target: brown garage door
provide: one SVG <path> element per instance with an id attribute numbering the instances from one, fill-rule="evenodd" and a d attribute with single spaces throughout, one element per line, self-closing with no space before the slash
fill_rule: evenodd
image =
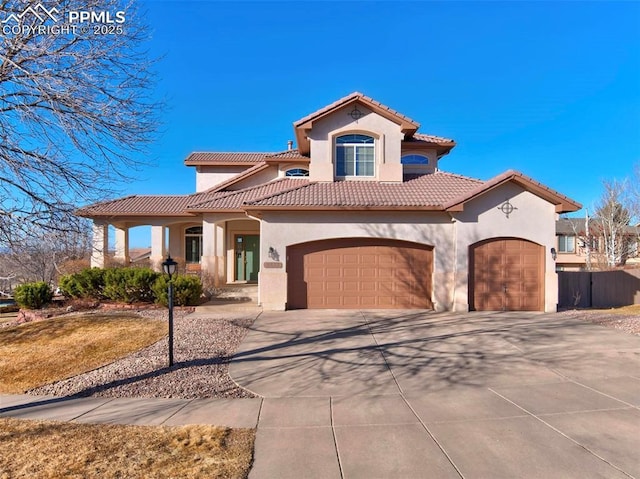
<path id="1" fill-rule="evenodd" d="M 432 248 L 424 245 L 392 240 L 355 238 L 320 241 L 291 246 L 287 250 L 288 294 L 288 309 L 304 308 L 432 308 L 431 300 L 433 257 Z"/>
<path id="2" fill-rule="evenodd" d="M 544 311 L 544 248 L 540 245 L 520 239 L 494 239 L 479 243 L 471 247 L 470 256 L 471 260 L 470 303 L 471 309 L 486 311 L 508 310 L 513 311 Z"/>

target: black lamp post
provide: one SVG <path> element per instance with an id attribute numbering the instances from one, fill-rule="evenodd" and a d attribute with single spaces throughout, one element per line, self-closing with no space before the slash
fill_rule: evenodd
<path id="1" fill-rule="evenodd" d="M 168 255 L 166 259 L 162 264 L 164 273 L 169 276 L 168 291 L 168 300 L 169 322 L 169 367 L 173 367 L 173 294 L 174 296 L 173 287 L 172 276 L 176 271 L 177 263 Z"/>

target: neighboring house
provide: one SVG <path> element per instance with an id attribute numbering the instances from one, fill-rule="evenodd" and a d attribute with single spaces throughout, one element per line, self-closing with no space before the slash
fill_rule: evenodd
<path id="1" fill-rule="evenodd" d="M 592 269 L 608 269 L 607 262 L 604 250 L 604 239 L 602 235 L 602 227 L 597 218 L 589 220 L 589 229 L 587 235 L 586 218 L 559 218 L 556 224 L 557 246 L 556 271 L 576 271 Z M 640 264 L 639 244 L 640 236 L 640 226 L 624 226 L 620 240 L 620 266 L 626 265 L 633 266 Z"/>
<path id="2" fill-rule="evenodd" d="M 360 93 L 353 93 L 293 123 L 297 148 L 275 153 L 191 153 L 184 165 L 196 168 L 196 194 L 179 196 L 132 196 L 87 206 L 77 213 L 94 220 L 94 266 L 102 266 L 108 246 L 107 226 L 115 226 L 116 258 L 128 259 L 128 229 L 140 225 L 152 225 L 151 261 L 157 269 L 167 253 L 213 277 L 215 283 L 259 282 L 259 301 L 266 310 L 305 308 L 433 308 L 437 310 L 522 310 L 555 311 L 558 296 L 557 279 L 551 248 L 556 247 L 555 226 L 558 214 L 579 210 L 580 204 L 520 173 L 508 170 L 487 182 L 441 171 L 437 163 L 455 147 L 454 140 L 418 133 L 419 123 Z"/>

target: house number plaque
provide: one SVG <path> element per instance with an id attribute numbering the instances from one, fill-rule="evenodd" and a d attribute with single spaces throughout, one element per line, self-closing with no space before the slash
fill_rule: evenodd
<path id="1" fill-rule="evenodd" d="M 264 268 L 282 268 L 283 266 L 282 262 L 264 262 L 263 265 Z"/>

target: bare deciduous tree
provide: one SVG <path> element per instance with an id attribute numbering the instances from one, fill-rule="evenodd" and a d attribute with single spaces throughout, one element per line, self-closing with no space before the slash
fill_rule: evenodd
<path id="1" fill-rule="evenodd" d="M 49 1 L 0 0 L 0 18 L 3 22 L 0 37 L 0 245 L 24 242 L 24 237 L 39 235 L 42 230 L 82 229 L 81 221 L 72 214 L 78 204 L 106 199 L 117 182 L 126 178 L 139 162 L 156 129 L 159 103 L 152 98 L 153 76 L 151 70 L 152 63 L 143 47 L 148 34 L 134 3 L 124 3 L 119 0 L 73 0 Z M 71 16 L 71 12 L 93 12 L 104 15 L 83 22 Z M 121 23 L 107 23 L 104 12 Z"/>
<path id="2" fill-rule="evenodd" d="M 91 250 L 90 241 L 90 230 L 88 222 L 80 223 L 81 228 L 59 226 L 60 232 L 49 229 L 41 229 L 34 231 L 19 244 L 13 244 L 7 254 L 3 255 L 5 259 L 4 264 L 16 277 L 19 282 L 42 281 L 53 285 L 60 275 L 66 272 L 61 270 L 61 266 L 70 261 L 88 259 Z"/>
<path id="3" fill-rule="evenodd" d="M 629 207 L 628 194 L 629 190 L 627 181 L 622 182 L 614 180 L 602 182 L 605 190 L 596 207 L 597 222 L 593 224 L 593 234 L 603 239 L 603 252 L 607 267 L 613 267 L 624 264 L 629 254 L 633 241 L 629 234 L 629 227 L 632 217 Z"/>

